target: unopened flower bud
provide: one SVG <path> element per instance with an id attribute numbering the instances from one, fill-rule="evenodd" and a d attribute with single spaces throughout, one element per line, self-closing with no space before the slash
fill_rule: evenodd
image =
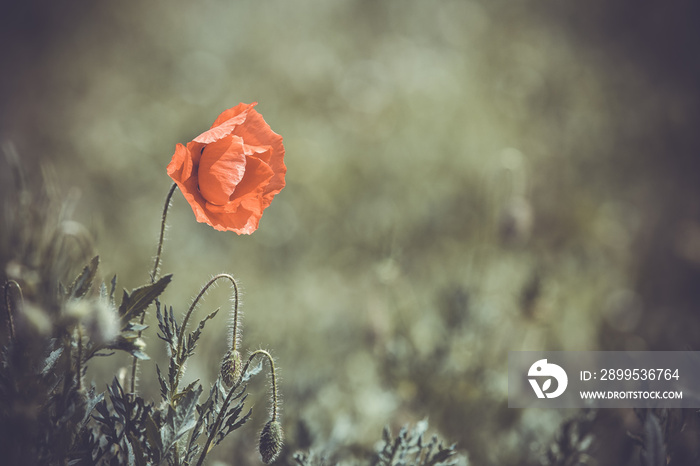
<path id="1" fill-rule="evenodd" d="M 281 451 L 283 443 L 283 433 L 281 425 L 279 421 L 273 420 L 275 421 L 268 421 L 261 432 L 259 445 L 259 449 L 263 462 L 266 464 L 273 462 L 279 455 Z"/>
<path id="2" fill-rule="evenodd" d="M 239 351 L 235 350 L 229 350 L 224 357 L 221 364 L 221 374 L 222 380 L 226 386 L 228 388 L 232 387 L 241 376 L 242 364 L 242 360 Z"/>

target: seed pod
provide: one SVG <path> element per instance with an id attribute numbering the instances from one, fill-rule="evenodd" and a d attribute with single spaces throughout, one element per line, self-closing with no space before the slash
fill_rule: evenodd
<path id="1" fill-rule="evenodd" d="M 268 421 L 261 432 L 260 438 L 259 449 L 262 459 L 265 464 L 269 464 L 275 460 L 280 454 L 283 443 L 283 433 L 281 425 L 278 421 Z"/>
<path id="2" fill-rule="evenodd" d="M 242 362 L 240 353 L 236 350 L 229 350 L 224 357 L 221 364 L 221 374 L 222 380 L 226 386 L 228 388 L 232 387 L 236 381 L 241 377 Z"/>

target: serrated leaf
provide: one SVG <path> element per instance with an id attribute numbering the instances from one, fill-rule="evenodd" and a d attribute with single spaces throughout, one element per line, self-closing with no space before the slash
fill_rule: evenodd
<path id="1" fill-rule="evenodd" d="M 124 328 L 122 331 L 125 332 L 141 332 L 147 329 L 148 325 L 136 323 L 137 322 L 129 322 Z"/>
<path id="2" fill-rule="evenodd" d="M 126 442 L 127 450 L 127 459 L 128 463 L 126 463 L 130 466 L 136 466 L 135 457 L 134 453 L 133 448 L 134 443 L 136 443 L 132 437 L 130 441 Z"/>
<path id="3" fill-rule="evenodd" d="M 385 443 L 389 444 L 391 441 L 391 436 L 390 429 L 388 425 L 387 425 L 383 428 L 382 435 L 382 439 Z"/>
<path id="4" fill-rule="evenodd" d="M 414 436 L 416 435 L 422 437 L 428 429 L 428 419 L 424 419 L 418 422 L 417 422 L 415 427 L 413 431 L 414 432 Z"/>
<path id="5" fill-rule="evenodd" d="M 195 384 L 191 384 L 180 399 L 176 408 L 176 415 L 175 419 L 176 425 L 180 425 L 176 431 L 176 438 L 178 439 L 194 426 L 196 421 L 195 416 L 197 401 L 203 390 L 202 386 L 200 385 L 193 389 L 191 387 Z"/>
<path id="6" fill-rule="evenodd" d="M 217 445 L 228 435 L 246 423 L 252 414 L 252 408 L 241 418 L 239 420 L 238 417 L 243 408 L 243 400 L 240 403 L 236 405 L 228 415 L 223 427 L 219 432 L 216 441 Z"/>
<path id="7" fill-rule="evenodd" d="M 146 453 L 138 440 L 132 433 L 128 435 L 129 440 L 129 444 L 133 449 L 133 460 L 136 466 L 149 466 L 147 459 Z"/>
<path id="8" fill-rule="evenodd" d="M 158 365 L 156 365 L 157 375 L 160 385 L 161 389 L 161 393 L 163 400 L 167 399 L 167 396 L 169 392 L 169 386 L 167 382 L 162 375 Z"/>
<path id="9" fill-rule="evenodd" d="M 209 424 L 209 419 L 212 414 L 212 409 L 216 401 L 218 390 L 215 383 L 210 389 L 210 393 L 205 402 L 201 405 L 197 405 L 198 419 L 196 425 L 195 425 L 193 434 L 190 440 L 190 446 L 195 442 L 197 438 L 202 432 L 203 426 Z"/>
<path id="10" fill-rule="evenodd" d="M 114 411 L 123 419 L 127 417 L 126 408 L 123 400 L 124 396 L 123 388 L 121 386 L 117 378 L 115 377 L 112 382 L 112 384 L 108 386 L 108 390 Z"/>
<path id="11" fill-rule="evenodd" d="M 190 350 L 193 350 L 195 345 L 198 340 L 205 325 L 207 321 L 211 320 L 216 316 L 220 309 L 217 309 L 211 313 L 201 320 L 196 330 L 191 333 Z"/>
<path id="12" fill-rule="evenodd" d="M 252 414 L 252 407 L 248 412 L 244 417 L 240 419 L 230 427 L 230 432 L 231 432 L 237 429 L 243 425 L 248 421 Z"/>
<path id="13" fill-rule="evenodd" d="M 79 298 L 85 295 L 89 290 L 95 277 L 99 263 L 99 256 L 95 256 L 74 281 L 68 289 L 68 293 L 70 297 Z"/>
<path id="14" fill-rule="evenodd" d="M 115 300 L 114 295 L 115 295 L 117 279 L 117 275 L 115 274 L 111 280 L 110 285 L 111 283 L 111 286 L 109 294 L 111 304 L 113 305 L 115 304 Z"/>
<path id="15" fill-rule="evenodd" d="M 158 426 L 151 416 L 148 416 L 146 420 L 146 437 L 149 443 L 157 448 L 157 454 L 155 460 L 159 461 L 163 454 L 163 446 L 161 442 L 161 437 Z"/>
<path id="16" fill-rule="evenodd" d="M 55 350 L 51 352 L 44 362 L 44 365 L 41 371 L 41 375 L 46 375 L 55 365 L 62 353 L 65 347 L 60 347 Z"/>
<path id="17" fill-rule="evenodd" d="M 170 422 L 170 418 L 174 415 L 174 412 L 169 409 L 168 414 L 166 417 L 166 423 L 161 427 L 160 432 L 161 443 L 163 446 L 163 454 L 164 458 L 167 455 L 170 448 L 174 443 L 172 439 L 174 435 L 172 426 L 172 422 Z"/>
<path id="18" fill-rule="evenodd" d="M 138 349 L 135 349 L 128 352 L 134 357 L 140 360 L 150 360 L 150 357 L 144 352 Z"/>
<path id="19" fill-rule="evenodd" d="M 185 464 L 191 464 L 193 463 L 195 458 L 199 452 L 200 452 L 201 448 L 198 444 L 194 443 L 192 444 L 191 444 L 188 450 L 186 457 Z"/>
<path id="20" fill-rule="evenodd" d="M 168 404 L 168 412 L 166 418 L 166 424 L 161 431 L 161 438 L 163 439 L 164 453 L 164 457 L 176 442 L 195 426 L 196 422 L 195 416 L 197 401 L 203 389 L 200 385 L 194 389 L 186 391 L 180 399 L 176 407 Z"/>
<path id="21" fill-rule="evenodd" d="M 94 385 L 89 389 L 88 394 L 83 423 L 86 423 L 89 419 L 92 412 L 104 399 L 104 393 L 100 393 L 95 396 L 95 387 Z"/>
<path id="22" fill-rule="evenodd" d="M 446 449 L 448 450 L 441 450 L 433 456 L 426 462 L 426 466 L 431 466 L 443 464 L 455 464 L 452 462 L 448 462 L 449 459 L 457 453 L 453 450 Z"/>
<path id="23" fill-rule="evenodd" d="M 156 304 L 156 315 L 158 322 L 158 326 L 161 333 L 157 334 L 157 336 L 168 343 L 170 343 L 172 335 L 170 333 L 170 328 L 168 327 L 166 318 L 164 318 L 159 301 Z M 165 310 L 167 314 L 167 307 L 166 305 Z"/>
<path id="24" fill-rule="evenodd" d="M 124 292 L 122 301 L 119 307 L 119 314 L 121 318 L 123 328 L 127 325 L 129 321 L 141 315 L 147 308 L 164 290 L 170 282 L 172 278 L 171 274 L 163 277 L 153 284 L 143 286 L 134 290 L 130 293 Z"/>
<path id="25" fill-rule="evenodd" d="M 174 354 L 177 346 L 178 337 L 177 339 L 178 332 L 177 323 L 173 315 L 173 310 L 171 305 L 169 309 L 166 305 L 162 305 L 162 312 L 160 303 L 157 299 L 156 304 L 156 314 L 158 321 L 158 326 L 160 331 L 157 335 L 160 339 L 166 342 L 169 350 L 169 354 Z"/>
<path id="26" fill-rule="evenodd" d="M 179 404 L 181 398 L 186 394 L 192 390 L 193 390 L 194 386 L 199 382 L 199 379 L 197 379 L 184 388 L 182 392 L 177 393 L 173 398 L 173 402 L 176 404 Z"/>
<path id="27" fill-rule="evenodd" d="M 149 360 L 150 358 L 142 349 L 142 345 L 137 344 L 138 337 L 134 335 L 129 335 L 121 334 L 116 339 L 105 346 L 106 348 L 124 351 L 141 360 Z"/>
<path id="28" fill-rule="evenodd" d="M 262 371 L 263 366 L 262 361 L 259 361 L 257 365 L 252 368 L 249 368 L 243 376 L 241 380 L 242 383 L 245 382 L 249 381 L 252 376 L 256 375 Z"/>

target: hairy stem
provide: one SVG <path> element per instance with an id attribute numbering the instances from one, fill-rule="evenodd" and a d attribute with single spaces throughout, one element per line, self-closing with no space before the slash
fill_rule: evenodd
<path id="1" fill-rule="evenodd" d="M 9 292 L 10 285 L 14 285 L 17 290 L 19 294 L 20 299 L 20 303 L 23 303 L 23 295 L 22 290 L 19 284 L 14 280 L 7 280 L 4 285 L 4 291 L 5 303 L 8 316 L 8 324 L 11 342 L 15 342 L 15 332 L 12 301 L 11 303 Z"/>
<path id="2" fill-rule="evenodd" d="M 274 361 L 270 354 L 266 351 L 261 349 L 252 353 L 249 358 L 249 362 L 254 357 L 259 354 L 263 355 L 267 358 L 270 368 L 271 379 L 272 393 L 272 412 L 271 421 L 273 422 L 277 420 L 278 410 L 278 396 L 276 380 L 276 371 Z"/>
<path id="3" fill-rule="evenodd" d="M 277 406 L 277 394 L 276 377 L 274 361 L 270 354 L 264 350 L 255 350 L 249 357 L 238 379 L 233 385 L 222 405 L 220 410 L 212 427 L 211 432 L 207 439 L 197 463 L 196 466 L 201 466 L 207 454 L 211 444 L 219 430 L 234 394 L 238 388 L 254 357 L 258 355 L 264 355 L 268 360 L 270 366 L 273 392 L 272 397 L 273 404 L 272 421 L 276 421 L 278 409 Z"/>
<path id="4" fill-rule="evenodd" d="M 77 339 L 78 337 L 77 346 L 77 389 L 80 390 L 82 385 L 82 355 L 83 351 L 82 338 L 83 337 L 82 332 L 81 325 L 79 322 L 77 325 Z"/>
<path id="5" fill-rule="evenodd" d="M 173 183 L 168 192 L 164 205 L 162 214 L 160 232 L 156 256 L 153 270 L 151 274 L 151 283 L 155 283 L 159 269 L 162 252 L 163 248 L 165 228 L 166 224 L 167 214 L 171 201 L 173 195 L 177 187 L 177 183 Z M 136 377 L 138 365 L 138 358 L 133 357 L 131 374 L 130 387 L 131 393 L 135 393 L 136 385 Z M 144 324 L 146 312 L 141 315 L 140 324 Z M 138 331 L 138 338 L 142 337 L 142 331 Z"/>
<path id="6" fill-rule="evenodd" d="M 159 269 L 162 252 L 163 248 L 165 228 L 166 224 L 167 213 L 171 202 L 172 197 L 174 193 L 177 188 L 177 184 L 173 183 L 170 188 L 166 198 L 163 210 L 161 222 L 160 233 L 156 257 L 153 270 L 151 274 L 151 283 L 155 283 Z"/>
<path id="7" fill-rule="evenodd" d="M 181 376 L 182 362 L 185 358 L 183 341 L 185 336 L 185 330 L 190 317 L 199 301 L 211 286 L 220 279 L 228 279 L 232 285 L 234 292 L 234 301 L 233 314 L 234 318 L 233 337 L 233 349 L 236 349 L 238 316 L 238 308 L 239 296 L 236 282 L 232 275 L 226 274 L 219 274 L 212 278 L 201 290 L 191 305 L 183 320 L 178 337 L 175 356 L 180 364 L 180 368 L 176 375 L 174 387 L 176 391 Z"/>

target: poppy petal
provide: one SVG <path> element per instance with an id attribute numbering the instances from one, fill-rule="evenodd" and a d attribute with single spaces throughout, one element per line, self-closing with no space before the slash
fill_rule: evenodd
<path id="1" fill-rule="evenodd" d="M 167 167 L 167 173 L 175 180 L 180 180 L 185 179 L 191 176 L 193 166 L 192 159 L 189 155 L 187 148 L 183 145 L 178 143 L 176 146 L 175 152 L 170 162 Z"/>
<path id="2" fill-rule="evenodd" d="M 219 117 L 208 131 L 206 131 L 198 136 L 192 141 L 207 144 L 217 141 L 231 134 L 237 126 L 243 124 L 247 118 L 248 110 L 253 105 L 244 108 L 242 112 L 234 114 L 230 112 L 237 109 L 242 105 L 240 105 L 223 113 Z M 222 118 L 228 111 L 231 116 L 225 119 Z"/>
<path id="3" fill-rule="evenodd" d="M 240 200 L 240 205 L 247 210 L 261 216 L 263 209 L 268 206 L 263 204 L 263 197 L 267 183 L 273 178 L 274 173 L 268 165 L 256 158 L 250 157 L 247 161 L 247 166 L 245 174 L 232 196 Z"/>
<path id="4" fill-rule="evenodd" d="M 199 190 L 208 202 L 215 205 L 222 205 L 226 204 L 243 178 L 246 171 L 246 159 L 243 147 L 243 142 L 238 136 L 219 140 L 206 146 L 202 154 L 198 170 Z"/>
<path id="5" fill-rule="evenodd" d="M 237 116 L 242 113 L 246 112 L 256 106 L 258 102 L 254 102 L 250 104 L 241 103 L 221 113 L 214 122 L 210 128 L 213 128 Z"/>

